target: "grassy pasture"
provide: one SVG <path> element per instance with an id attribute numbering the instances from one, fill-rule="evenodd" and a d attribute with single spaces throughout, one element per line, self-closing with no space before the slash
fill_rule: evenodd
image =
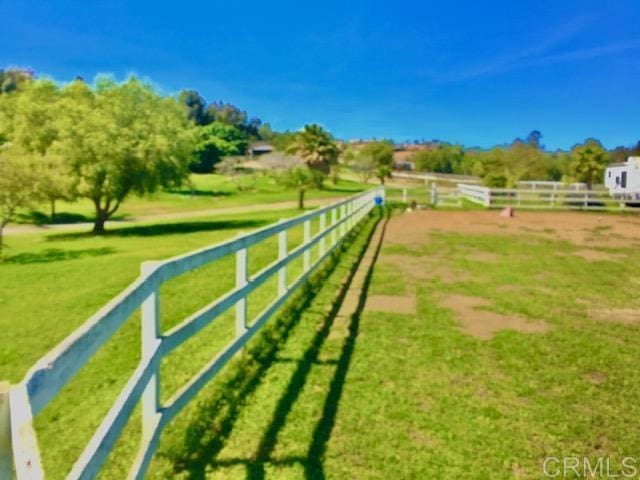
<path id="1" fill-rule="evenodd" d="M 621 458 L 640 452 L 636 420 L 640 414 L 640 375 L 635 364 L 640 352 L 640 326 L 627 316 L 640 310 L 637 298 L 639 253 L 632 242 L 622 247 L 616 228 L 639 228 L 634 218 L 606 216 L 617 227 L 599 224 L 595 214 L 555 214 L 556 229 L 541 226 L 539 217 L 510 226 L 494 220 L 495 227 L 471 233 L 452 229 L 447 221 L 439 228 L 442 217 L 423 219 L 433 226 L 413 236 L 407 226 L 421 221 L 419 216 L 407 219 L 399 231 L 393 217 L 369 285 L 364 310 L 345 325 L 326 312 L 337 287 L 329 280 L 286 339 L 259 385 L 248 395 L 223 444 L 203 446 L 194 431 L 179 445 L 166 449 L 162 460 L 178 470 L 164 470 L 164 478 L 382 478 L 542 478 L 542 462 L 546 456 L 611 457 L 613 473 L 619 472 Z M 482 298 L 487 304 L 477 309 L 503 320 L 518 318 L 525 322 L 544 322 L 545 332 L 529 332 L 500 327 L 487 338 L 479 338 L 465 329 L 463 319 L 442 300 L 451 296 Z M 568 241 L 557 234 L 568 218 L 560 215 L 587 215 L 593 223 L 581 241 Z M 393 312 L 408 297 L 415 298 L 415 313 Z M 369 306 L 373 298 L 392 298 L 386 311 Z M 477 222 L 493 221 L 483 216 Z"/>
<path id="2" fill-rule="evenodd" d="M 190 178 L 191 185 L 159 192 L 155 194 L 141 197 L 132 196 L 126 199 L 114 215 L 114 219 L 136 218 L 158 214 L 208 210 L 212 209 L 291 201 L 297 201 L 297 191 L 280 186 L 269 176 L 259 172 L 252 175 L 243 175 L 235 182 L 224 176 L 216 174 L 192 174 Z M 56 206 L 57 214 L 56 223 L 69 223 L 91 221 L 94 217 L 93 205 L 87 199 L 80 199 L 75 202 L 57 202 Z M 344 179 L 334 185 L 331 181 L 326 181 L 323 190 L 311 189 L 306 194 L 307 199 L 347 196 L 364 190 L 370 186 L 351 180 Z M 50 223 L 50 206 L 44 204 L 30 212 L 24 212 L 17 220 L 22 223 Z"/>
<path id="3" fill-rule="evenodd" d="M 18 382 L 30 366 L 128 284 L 137 277 L 141 261 L 165 258 L 204 246 L 297 214 L 297 209 L 271 212 L 206 218 L 167 223 L 150 223 L 112 229 L 107 236 L 96 237 L 80 232 L 14 235 L 10 237 L 6 258 L 0 265 L 0 330 L 3 334 L 0 356 L 0 379 Z M 48 478 L 63 478 L 99 423 L 139 360 L 140 344 L 139 317 L 136 313 L 37 419 L 36 424 Z M 182 276 L 163 285 L 160 293 L 162 331 L 167 330 L 233 286 L 235 275 L 234 258 L 230 257 Z M 166 399 L 204 365 L 211 356 L 235 336 L 232 310 L 170 355 L 162 365 L 162 397 Z M 122 478 L 132 458 L 138 436 L 138 423 L 135 417 L 107 470 L 107 478 Z M 277 258 L 277 239 L 271 239 L 249 249 L 249 269 L 252 274 Z M 276 296 L 276 278 L 254 291 L 248 299 L 251 319 Z M 289 248 L 295 248 L 302 240 L 302 225 L 289 231 Z M 301 258 L 289 264 L 288 272 L 290 280 L 302 270 Z M 312 235 L 320 227 L 316 220 L 312 225 Z M 312 258 L 319 253 L 314 247 Z"/>
<path id="4" fill-rule="evenodd" d="M 635 217 L 579 213 L 517 214 L 515 219 L 499 221 L 496 212 L 418 212 L 394 216 L 387 225 L 384 242 L 363 298 L 364 308 L 345 323 L 335 317 L 345 279 L 352 273 L 374 223 L 368 223 L 352 245 L 228 370 L 170 427 L 152 467 L 150 478 L 542 478 L 542 462 L 546 456 L 612 457 L 614 469 L 622 458 L 640 451 L 636 422 L 639 415 L 640 376 L 635 365 L 640 351 L 638 250 L 639 223 Z M 129 227 L 101 239 L 73 233 L 11 236 L 9 260 L 0 265 L 0 327 L 5 337 L 0 355 L 0 376 L 16 382 L 33 362 L 137 276 L 140 261 L 178 254 L 295 213 L 288 211 L 188 220 L 171 226 L 157 224 Z M 132 319 L 38 419 L 40 439 L 50 478 L 62 478 L 135 366 L 140 351 L 137 317 Z M 161 292 L 162 329 L 167 329 L 229 287 L 234 279 L 232 260 L 172 280 Z M 176 351 L 163 366 L 163 398 L 167 397 L 234 334 L 231 313 Z M 110 461 L 104 478 L 123 478 L 139 434 L 137 413 Z M 459 311 L 446 300 L 450 298 L 483 300 L 474 312 L 497 319 L 498 327 L 483 338 L 467 328 L 469 311 Z M 275 258 L 272 244 L 250 252 L 252 272 Z M 249 303 L 253 314 L 273 296 L 274 283 L 256 292 Z M 543 331 L 529 332 L 507 327 L 511 319 L 546 325 Z M 291 247 L 301 240 L 301 230 L 291 234 Z"/>

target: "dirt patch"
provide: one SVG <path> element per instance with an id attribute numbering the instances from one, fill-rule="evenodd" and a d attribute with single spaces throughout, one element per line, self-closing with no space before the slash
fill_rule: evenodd
<path id="1" fill-rule="evenodd" d="M 598 250 L 588 249 L 583 249 L 573 253 L 573 255 L 579 256 L 583 258 L 588 261 L 605 261 L 618 260 L 622 257 L 618 254 L 614 254 Z"/>
<path id="2" fill-rule="evenodd" d="M 443 283 L 455 283 L 468 281 L 471 275 L 466 271 L 453 268 L 439 258 L 433 256 L 417 257 L 408 255 L 388 254 L 381 253 L 379 261 L 399 270 L 406 276 L 415 281 L 432 280 L 437 280 Z"/>
<path id="3" fill-rule="evenodd" d="M 365 310 L 389 313 L 408 314 L 416 314 L 416 299 L 415 295 L 405 295 L 401 296 L 395 295 L 371 295 L 366 298 Z"/>
<path id="4" fill-rule="evenodd" d="M 608 308 L 604 309 L 589 309 L 588 314 L 590 318 L 603 321 L 628 325 L 634 324 L 640 322 L 640 309 L 628 308 Z"/>
<path id="5" fill-rule="evenodd" d="M 564 240 L 578 245 L 592 247 L 634 247 L 640 238 L 640 216 L 603 215 L 589 212 L 540 212 L 520 211 L 516 210 L 514 218 L 501 218 L 498 211 L 445 211 L 433 210 L 415 211 L 397 216 L 390 220 L 387 232 L 387 242 L 410 246 L 420 246 L 425 243 L 430 232 L 437 231 L 477 234 L 508 235 L 527 235 L 544 239 Z M 593 232 L 605 232 L 599 234 Z"/>
<path id="6" fill-rule="evenodd" d="M 545 322 L 541 321 L 532 322 L 523 317 L 515 315 L 505 315 L 481 309 L 490 305 L 487 300 L 477 297 L 455 294 L 447 297 L 440 302 L 442 306 L 453 311 L 457 319 L 465 331 L 471 335 L 484 340 L 488 340 L 492 338 L 495 333 L 501 330 L 513 330 L 525 333 L 543 333 L 548 330 L 548 326 Z"/>
<path id="7" fill-rule="evenodd" d="M 591 372 L 584 375 L 584 379 L 588 382 L 594 385 L 599 385 L 603 384 L 606 380 L 606 376 L 603 372 L 593 371 L 595 372 Z"/>
<path id="8" fill-rule="evenodd" d="M 500 256 L 494 253 L 490 252 L 474 252 L 466 256 L 469 259 L 475 261 L 486 263 L 494 263 L 500 261 Z"/>

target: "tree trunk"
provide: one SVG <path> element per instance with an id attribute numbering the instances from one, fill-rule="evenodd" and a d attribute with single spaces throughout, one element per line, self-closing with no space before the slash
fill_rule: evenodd
<path id="1" fill-rule="evenodd" d="M 94 223 L 93 229 L 93 233 L 98 235 L 106 233 L 105 232 L 105 223 L 107 219 L 107 217 L 106 212 L 105 212 L 101 210 L 100 212 L 96 212 L 96 217 Z"/>
<path id="2" fill-rule="evenodd" d="M 93 230 L 94 234 L 105 234 L 105 223 L 113 214 L 118 209 L 120 202 L 119 200 L 115 202 L 115 205 L 111 209 L 111 200 L 106 200 L 104 207 L 101 204 L 100 198 L 98 198 L 93 200 L 94 205 L 95 209 L 95 218 Z"/>
<path id="3" fill-rule="evenodd" d="M 55 206 L 56 199 L 51 199 L 50 202 L 51 209 L 50 210 L 51 223 L 54 223 L 56 211 Z"/>
<path id="4" fill-rule="evenodd" d="M 298 208 L 301 210 L 305 209 L 304 208 L 304 201 L 305 189 L 301 189 L 299 190 L 298 201 Z"/>

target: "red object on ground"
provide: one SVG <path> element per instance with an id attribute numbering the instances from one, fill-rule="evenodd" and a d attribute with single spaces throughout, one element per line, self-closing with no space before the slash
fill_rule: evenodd
<path id="1" fill-rule="evenodd" d="M 501 211 L 500 216 L 510 218 L 514 216 L 514 212 L 512 207 L 506 207 Z"/>

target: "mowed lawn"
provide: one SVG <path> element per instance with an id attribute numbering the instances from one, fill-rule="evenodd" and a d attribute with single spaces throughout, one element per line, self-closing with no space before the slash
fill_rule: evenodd
<path id="1" fill-rule="evenodd" d="M 162 214 L 179 213 L 280 202 L 297 201 L 298 194 L 296 190 L 289 189 L 277 183 L 272 176 L 262 172 L 257 172 L 250 175 L 240 175 L 233 179 L 219 174 L 191 174 L 188 185 L 178 188 L 160 191 L 154 194 L 141 197 L 132 196 L 126 199 L 114 215 L 114 220 L 120 220 Z M 305 198 L 314 199 L 345 197 L 372 187 L 350 179 L 340 179 L 336 185 L 327 179 L 323 189 L 309 189 Z M 80 199 L 75 202 L 57 202 L 56 206 L 57 214 L 56 223 L 68 223 L 82 221 L 89 221 L 95 217 L 92 203 L 86 199 Z M 23 213 L 17 220 L 22 223 L 49 223 L 50 208 L 48 204 L 39 205 L 32 211 Z"/>
<path id="2" fill-rule="evenodd" d="M 163 450 L 164 478 L 404 478 L 543 478 L 542 464 L 546 457 L 611 458 L 611 472 L 620 473 L 620 461 L 626 456 L 637 457 L 640 447 L 636 421 L 640 416 L 640 373 L 636 365 L 640 354 L 639 246 L 640 222 L 636 217 L 577 213 L 518 213 L 514 219 L 501 219 L 496 212 L 429 212 L 408 213 L 394 216 L 387 225 L 385 239 L 371 277 L 364 309 L 344 324 L 327 310 L 340 285 L 327 280 L 327 284 L 289 335 L 258 386 L 248 396 L 220 444 L 199 438 L 195 427 L 182 443 Z"/>

